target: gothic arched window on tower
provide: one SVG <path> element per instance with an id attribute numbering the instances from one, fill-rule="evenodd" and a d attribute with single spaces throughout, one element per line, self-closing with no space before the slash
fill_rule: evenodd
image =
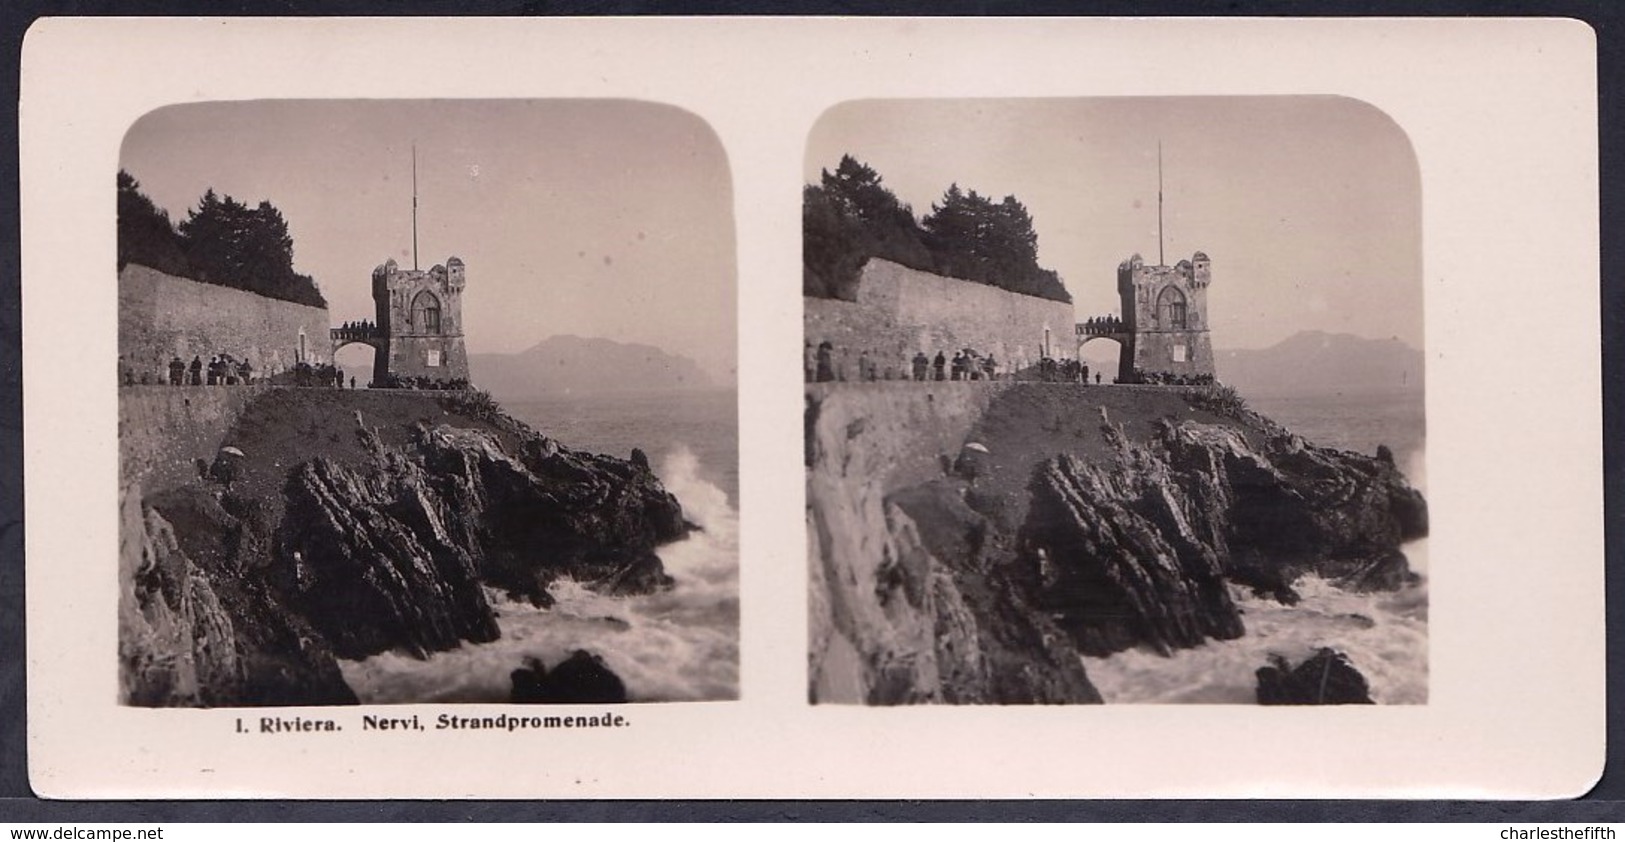
<path id="1" fill-rule="evenodd" d="M 436 334 L 441 332 L 440 311 L 440 302 L 431 292 L 423 291 L 414 296 L 411 308 L 412 316 L 412 323 L 418 332 Z"/>
<path id="2" fill-rule="evenodd" d="M 1159 296 L 1157 306 L 1157 317 L 1164 327 L 1172 329 L 1187 329 L 1187 303 L 1184 294 L 1174 286 L 1168 286 Z"/>

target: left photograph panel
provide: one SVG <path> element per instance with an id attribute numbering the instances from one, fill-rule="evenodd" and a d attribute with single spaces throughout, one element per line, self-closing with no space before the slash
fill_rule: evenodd
<path id="1" fill-rule="evenodd" d="M 603 703 L 738 699 L 737 273 L 731 178 L 724 149 L 706 122 L 678 108 L 630 100 L 267 101 L 180 104 L 146 114 L 126 133 L 116 174 L 119 434 L 118 701 L 129 706 L 227 707 L 413 703 Z"/>

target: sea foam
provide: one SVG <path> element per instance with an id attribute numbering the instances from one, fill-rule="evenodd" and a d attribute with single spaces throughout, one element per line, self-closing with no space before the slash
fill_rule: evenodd
<path id="1" fill-rule="evenodd" d="M 579 648 L 601 656 L 626 685 L 632 701 L 721 700 L 737 698 L 739 645 L 738 552 L 738 518 L 723 490 L 701 478 L 701 464 L 691 450 L 680 446 L 665 456 L 657 472 L 668 490 L 683 504 L 686 518 L 702 527 L 683 540 L 660 548 L 657 553 L 676 584 L 672 589 L 654 594 L 626 597 L 601 596 L 570 580 L 557 581 L 550 589 L 556 605 L 542 610 L 488 590 L 502 638 L 486 644 L 466 644 L 423 660 L 387 652 L 361 661 L 339 661 L 345 678 L 363 703 L 442 702 L 508 702 L 511 672 L 532 657 L 551 667 Z"/>
<path id="2" fill-rule="evenodd" d="M 1237 640 L 1215 641 L 1165 657 L 1149 651 L 1130 650 L 1102 658 L 1083 658 L 1089 677 L 1108 703 L 1256 703 L 1256 672 L 1275 654 L 1296 665 L 1324 646 L 1343 652 L 1367 679 L 1374 701 L 1385 704 L 1421 704 L 1427 702 L 1427 581 L 1397 591 L 1363 594 L 1342 590 L 1314 574 L 1300 578 L 1294 586 L 1303 599 L 1290 607 L 1235 587 L 1231 594 L 1242 611 L 1247 634 Z M 1425 547 L 1407 546 L 1407 554 L 1425 555 Z"/>

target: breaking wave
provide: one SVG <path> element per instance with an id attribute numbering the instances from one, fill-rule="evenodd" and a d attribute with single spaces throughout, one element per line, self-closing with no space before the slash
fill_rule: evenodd
<path id="1" fill-rule="evenodd" d="M 1427 629 L 1428 613 L 1427 581 L 1394 592 L 1358 593 L 1342 590 L 1317 576 L 1307 575 L 1293 585 L 1303 599 L 1295 606 L 1285 606 L 1236 586 L 1231 593 L 1242 612 L 1247 634 L 1237 640 L 1215 641 L 1165 657 L 1149 651 L 1129 650 L 1103 658 L 1083 658 L 1089 676 L 1107 703 L 1256 703 L 1256 670 L 1268 663 L 1271 655 L 1280 655 L 1296 666 L 1323 646 L 1343 652 L 1366 678 L 1374 701 L 1384 704 L 1424 704 L 1428 697 Z M 1405 547 L 1415 570 L 1425 570 L 1425 540 Z"/>
<path id="2" fill-rule="evenodd" d="M 684 507 L 685 517 L 703 528 L 681 541 L 660 548 L 657 553 L 676 584 L 668 591 L 643 596 L 615 597 L 597 594 L 570 580 L 556 582 L 550 589 L 556 605 L 544 610 L 488 590 L 502 638 L 486 644 L 467 644 L 422 660 L 398 653 L 385 653 L 359 661 L 339 661 L 346 680 L 363 703 L 508 702 L 511 688 L 510 673 L 534 657 L 551 667 L 579 648 L 599 655 L 624 682 L 633 701 L 731 700 L 738 697 L 739 621 L 738 574 L 738 517 L 723 490 L 703 479 L 700 462 L 690 449 L 680 445 L 664 458 L 657 474 Z"/>

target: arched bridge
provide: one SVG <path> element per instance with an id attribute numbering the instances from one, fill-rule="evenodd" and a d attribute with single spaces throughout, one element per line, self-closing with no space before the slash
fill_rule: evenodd
<path id="1" fill-rule="evenodd" d="M 347 324 L 343 326 L 331 328 L 330 333 L 335 358 L 338 351 L 347 345 L 361 343 L 380 350 L 385 348 L 388 336 L 376 324 L 366 321 Z"/>
<path id="2" fill-rule="evenodd" d="M 1132 332 L 1125 321 L 1115 316 L 1103 316 L 1092 318 L 1075 324 L 1075 334 L 1080 347 L 1092 339 L 1111 339 L 1126 343 Z"/>
<path id="3" fill-rule="evenodd" d="M 1125 320 L 1117 316 L 1108 315 L 1091 318 L 1083 322 L 1076 323 L 1075 330 L 1079 360 L 1083 359 L 1082 348 L 1090 341 L 1100 339 L 1116 341 L 1119 346 L 1116 376 L 1112 382 L 1118 382 L 1129 376 L 1133 369 L 1133 331 Z"/>

